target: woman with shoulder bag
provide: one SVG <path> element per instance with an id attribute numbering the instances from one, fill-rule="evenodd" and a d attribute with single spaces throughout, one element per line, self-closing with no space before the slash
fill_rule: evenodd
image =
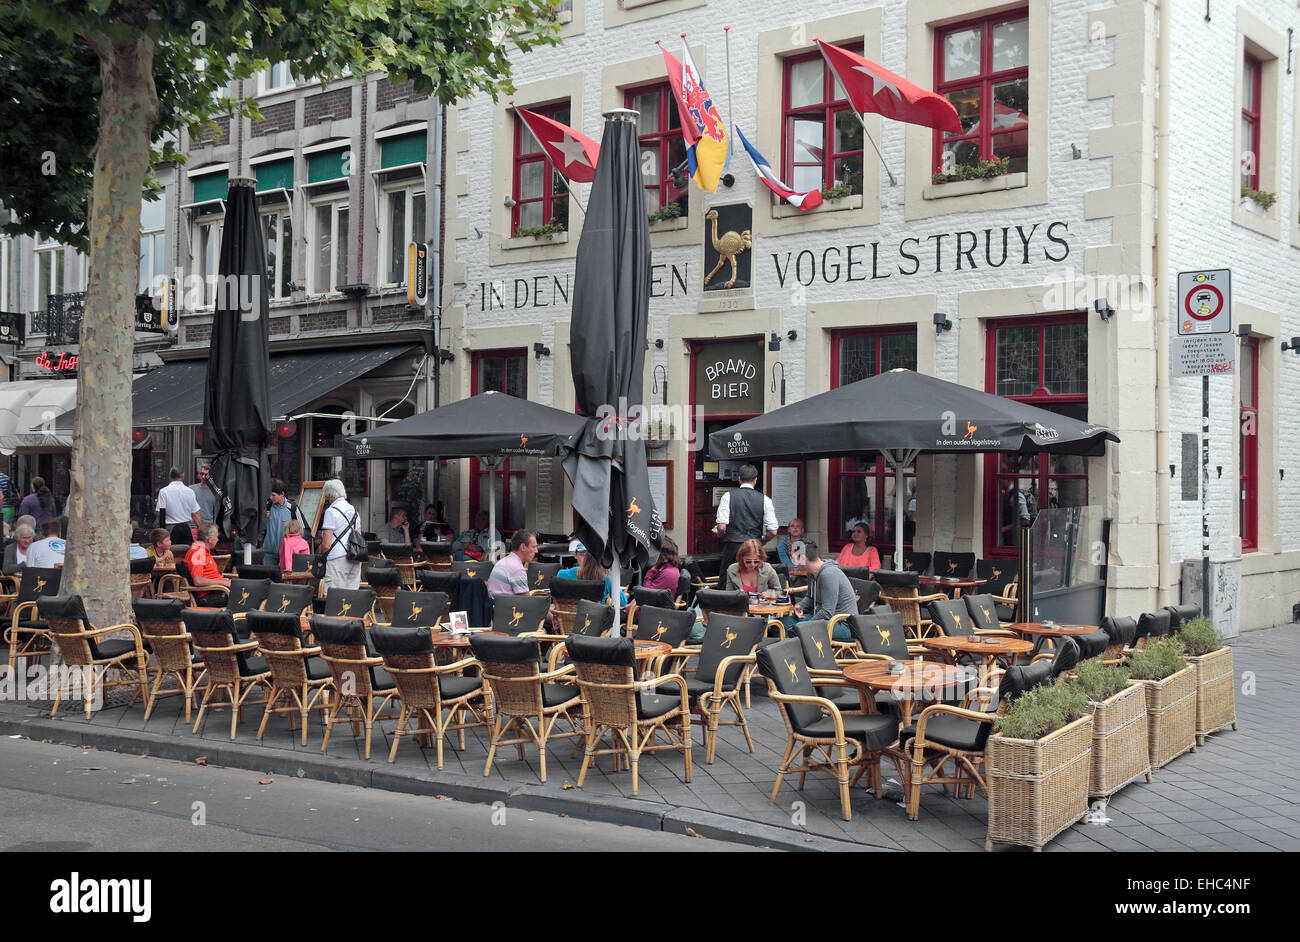
<path id="1" fill-rule="evenodd" d="M 352 532 L 358 532 L 359 521 L 357 513 L 347 499 L 343 483 L 338 478 L 325 481 L 322 491 L 323 499 L 327 505 L 322 518 L 320 540 L 320 550 L 326 557 L 325 576 L 323 580 L 325 589 L 338 588 L 354 590 L 360 588 L 361 560 L 348 559 L 347 544 Z"/>

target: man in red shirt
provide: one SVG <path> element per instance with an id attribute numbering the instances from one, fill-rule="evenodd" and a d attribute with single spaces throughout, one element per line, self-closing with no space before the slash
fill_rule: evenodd
<path id="1" fill-rule="evenodd" d="M 217 525 L 209 524 L 198 527 L 199 540 L 192 544 L 185 557 L 185 561 L 190 574 L 191 584 L 197 587 L 211 587 L 218 590 L 229 589 L 231 580 L 222 576 L 211 553 L 218 541 L 219 531 Z M 204 604 L 216 596 L 216 592 L 208 592 L 199 596 L 197 600 Z"/>

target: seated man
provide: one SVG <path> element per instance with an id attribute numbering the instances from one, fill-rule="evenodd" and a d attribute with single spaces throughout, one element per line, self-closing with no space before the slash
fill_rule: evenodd
<path id="1" fill-rule="evenodd" d="M 411 546 L 412 542 L 409 525 L 407 511 L 403 506 L 393 506 L 388 522 L 380 527 L 378 535 L 381 542 Z"/>
<path id="2" fill-rule="evenodd" d="M 34 568 L 53 568 L 64 563 L 67 542 L 62 538 L 62 519 L 52 517 L 41 525 L 42 538 L 33 542 L 27 552 L 27 563 Z"/>
<path id="3" fill-rule="evenodd" d="M 510 544 L 510 550 L 492 569 L 487 586 L 488 595 L 494 598 L 499 595 L 527 595 L 529 591 L 526 567 L 536 556 L 538 547 L 536 533 L 521 528 L 513 534 Z"/>
<path id="4" fill-rule="evenodd" d="M 215 589 L 229 589 L 231 580 L 222 576 L 212 556 L 212 551 L 218 542 L 219 534 L 218 526 L 212 524 L 199 526 L 199 540 L 192 544 L 185 559 L 190 574 L 191 584 L 197 587 L 211 587 Z M 222 597 L 215 592 L 206 592 L 198 596 L 199 604 L 210 604 L 209 599 L 216 601 Z"/>
<path id="5" fill-rule="evenodd" d="M 810 582 L 809 591 L 797 606 L 802 620 L 830 620 L 834 615 L 845 614 L 852 615 L 858 612 L 856 597 L 849 579 L 836 564 L 822 559 L 816 542 L 805 540 L 802 564 L 808 573 Z M 836 625 L 833 636 L 834 640 L 845 641 L 851 640 L 851 633 L 845 622 Z"/>
<path id="6" fill-rule="evenodd" d="M 489 513 L 483 509 L 476 512 L 474 528 L 462 531 L 453 543 L 454 559 L 462 561 L 468 559 L 482 560 L 494 543 L 501 540 L 500 532 L 496 530 L 489 531 Z"/>

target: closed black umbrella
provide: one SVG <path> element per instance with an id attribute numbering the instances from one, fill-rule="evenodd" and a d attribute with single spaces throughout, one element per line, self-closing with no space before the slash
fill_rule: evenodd
<path id="1" fill-rule="evenodd" d="M 218 498 L 214 519 L 225 537 L 236 531 L 248 545 L 259 542 L 265 527 L 264 503 L 271 481 L 266 445 L 272 426 L 269 390 L 268 301 L 265 252 L 252 180 L 232 180 L 229 188 L 218 269 L 215 307 L 206 375 L 203 432 L 205 446 L 216 453 L 207 482 Z"/>
<path id="2" fill-rule="evenodd" d="M 604 566 L 612 568 L 615 600 L 622 565 L 650 565 L 657 558 L 663 525 L 651 496 L 643 439 L 627 434 L 630 418 L 640 411 L 648 319 L 651 254 L 634 110 L 619 109 L 607 113 L 600 154 L 577 253 L 570 332 L 571 364 L 580 412 L 588 417 L 576 443 L 562 463 L 574 487 L 573 504 L 577 536 Z"/>

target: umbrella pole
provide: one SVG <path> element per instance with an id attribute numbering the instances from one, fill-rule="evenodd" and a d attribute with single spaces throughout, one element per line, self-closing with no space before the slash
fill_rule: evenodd
<path id="1" fill-rule="evenodd" d="M 495 466 L 489 468 L 489 548 L 486 555 L 490 562 L 495 563 L 496 542 L 495 537 L 496 532 L 495 499 Z"/>
<path id="2" fill-rule="evenodd" d="M 614 611 L 614 619 L 610 637 L 619 637 L 623 634 L 620 627 L 621 609 L 619 602 L 621 587 L 621 562 L 619 556 L 615 554 L 610 570 L 610 575 L 612 584 L 611 601 Z"/>
<path id="3" fill-rule="evenodd" d="M 903 567 L 904 539 L 903 529 L 904 523 L 904 494 L 905 478 L 902 463 L 895 463 L 895 508 L 896 546 L 895 569 L 901 571 Z"/>

